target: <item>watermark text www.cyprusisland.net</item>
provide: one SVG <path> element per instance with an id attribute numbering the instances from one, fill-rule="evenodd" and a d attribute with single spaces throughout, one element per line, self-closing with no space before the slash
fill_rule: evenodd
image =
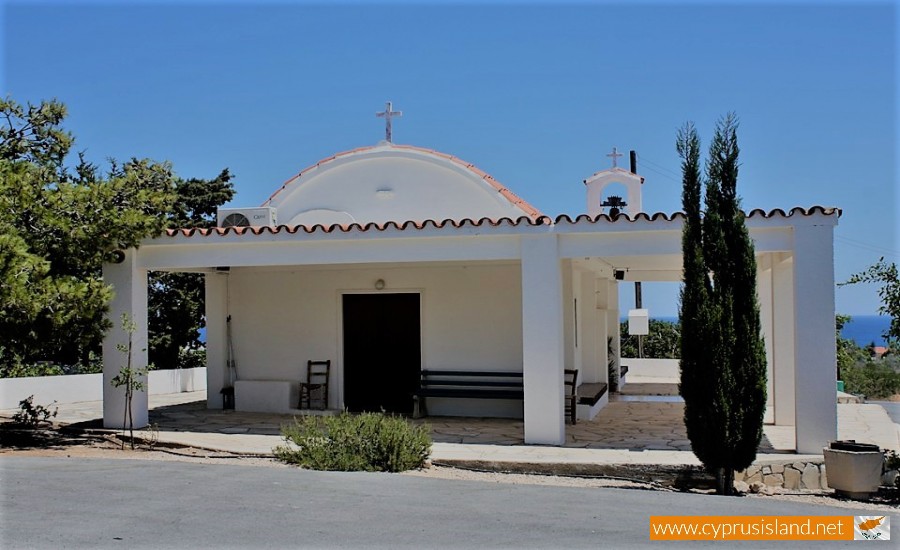
<path id="1" fill-rule="evenodd" d="M 890 540 L 890 515 L 875 516 L 651 516 L 649 528 L 650 540 L 807 540 Z"/>

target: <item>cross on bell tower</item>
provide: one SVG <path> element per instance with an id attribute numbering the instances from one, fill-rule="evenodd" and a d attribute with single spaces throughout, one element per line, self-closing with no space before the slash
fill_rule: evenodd
<path id="1" fill-rule="evenodd" d="M 622 154 L 617 152 L 617 147 L 614 146 L 611 153 L 610 153 L 605 156 L 613 158 L 612 159 L 612 166 L 613 168 L 617 167 L 617 157 L 620 157 L 624 155 Z"/>
<path id="2" fill-rule="evenodd" d="M 645 179 L 636 173 L 636 153 L 631 151 L 632 165 L 631 170 L 625 170 L 617 166 L 617 158 L 624 156 L 614 146 L 611 153 L 605 154 L 612 159 L 612 167 L 597 172 L 584 181 L 587 191 L 587 212 L 589 216 L 595 217 L 608 212 L 611 217 L 615 217 L 615 213 L 623 213 L 633 218 L 637 214 L 643 211 L 642 204 L 642 186 Z M 618 184 L 626 187 L 626 196 L 611 195 L 604 201 L 604 189 L 613 184 Z"/>
<path id="3" fill-rule="evenodd" d="M 392 124 L 391 120 L 393 116 L 402 117 L 402 111 L 392 111 L 392 102 L 386 102 L 386 107 L 385 111 L 376 113 L 377 117 L 385 118 L 386 123 L 385 130 L 385 139 L 388 143 L 392 143 Z"/>

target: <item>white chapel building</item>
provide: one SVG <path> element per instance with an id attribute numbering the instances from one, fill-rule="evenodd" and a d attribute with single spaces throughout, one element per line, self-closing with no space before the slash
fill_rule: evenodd
<path id="1" fill-rule="evenodd" d="M 586 209 L 576 218 L 543 214 L 497 180 L 464 160 L 426 148 L 393 144 L 388 126 L 387 140 L 322 159 L 289 179 L 260 207 L 223 212 L 229 227 L 172 230 L 125 252 L 123 262 L 104 266 L 104 279 L 116 290 L 109 317 L 113 321 L 128 313 L 137 321 L 134 350 L 146 349 L 147 272 L 160 270 L 204 273 L 206 282 L 208 408 L 223 408 L 221 389 L 233 387 L 236 409 L 294 413 L 308 360 L 330 360 L 329 409 L 411 411 L 421 370 L 521 371 L 525 399 L 427 399 L 430 415 L 523 417 L 526 443 L 557 445 L 565 443 L 564 369 L 578 369 L 580 384 L 608 383 L 608 359 L 617 360 L 619 335 L 618 284 L 629 281 L 681 281 L 681 213 L 644 213 L 641 209 L 642 177 L 615 166 L 585 179 Z M 758 262 L 758 290 L 769 369 L 769 399 L 775 425 L 795 426 L 797 452 L 817 454 L 836 435 L 833 234 L 840 212 L 832 207 L 748 212 L 746 221 L 755 244 Z M 121 360 L 116 347 L 127 335 L 113 328 L 104 341 L 104 425 L 121 427 L 124 406 L 120 391 L 108 384 Z M 621 215 L 612 215 L 602 207 L 603 189 L 616 182 L 629 193 Z M 147 424 L 147 393 L 139 392 L 133 398 L 135 426 Z M 591 419 L 608 402 L 605 394 L 595 405 L 579 405 L 578 418 Z M 137 364 L 146 364 L 146 351 L 138 353 Z M 243 216 L 249 225 L 231 224 Z"/>

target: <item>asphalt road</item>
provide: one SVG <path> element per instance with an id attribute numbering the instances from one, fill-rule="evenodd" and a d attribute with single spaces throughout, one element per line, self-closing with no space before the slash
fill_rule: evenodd
<path id="1" fill-rule="evenodd" d="M 853 515 L 850 510 L 770 500 L 632 490 L 558 487 L 430 479 L 390 474 L 312 472 L 297 469 L 197 464 L 180 462 L 0 456 L 0 546 L 5 549 L 30 548 L 156 548 L 489 548 L 597 548 L 662 547 L 669 543 L 648 540 L 649 515 L 777 515 L 782 514 Z M 802 548 L 804 544 L 768 542 L 744 546 Z M 828 544 L 830 549 L 853 542 Z M 821 541 L 804 546 L 819 549 Z"/>

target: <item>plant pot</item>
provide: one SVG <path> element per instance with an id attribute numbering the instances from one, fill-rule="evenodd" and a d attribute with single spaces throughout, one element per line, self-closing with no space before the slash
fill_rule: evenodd
<path id="1" fill-rule="evenodd" d="M 828 485 L 838 493 L 852 499 L 860 500 L 867 499 L 872 493 L 877 492 L 881 479 L 883 460 L 883 454 L 877 445 L 863 444 L 851 440 L 832 442 L 829 448 L 823 449 L 828 480 Z"/>

